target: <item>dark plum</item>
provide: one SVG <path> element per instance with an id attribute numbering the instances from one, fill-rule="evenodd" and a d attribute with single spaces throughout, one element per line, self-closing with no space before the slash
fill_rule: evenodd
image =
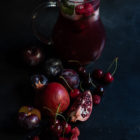
<path id="1" fill-rule="evenodd" d="M 33 88 L 38 90 L 43 88 L 46 87 L 47 83 L 48 85 L 48 79 L 43 75 L 36 74 L 38 75 L 33 75 L 31 78 L 31 83 Z"/>
<path id="2" fill-rule="evenodd" d="M 41 118 L 41 114 L 39 110 L 35 108 L 26 106 L 24 106 L 20 108 L 18 115 L 18 121 L 21 127 L 22 127 L 28 130 L 31 130 L 39 126 L 39 125 Z"/>
<path id="3" fill-rule="evenodd" d="M 39 126 L 40 120 L 38 116 L 34 114 L 30 114 L 32 115 L 27 116 L 25 120 L 24 119 L 25 128 L 30 130 L 31 129 L 35 128 Z"/>
<path id="4" fill-rule="evenodd" d="M 31 66 L 35 66 L 42 62 L 44 59 L 44 54 L 42 50 L 41 49 L 41 48 L 34 46 L 32 47 L 26 48 L 24 51 L 24 59 L 27 64 Z"/>
<path id="5" fill-rule="evenodd" d="M 64 69 L 61 75 L 66 81 L 70 87 L 74 89 L 79 87 L 80 81 L 79 74 L 78 76 L 77 72 L 71 69 Z"/>
<path id="6" fill-rule="evenodd" d="M 62 63 L 59 59 L 51 58 L 52 59 L 48 59 L 45 63 L 45 72 L 48 77 L 54 77 L 60 75 L 63 69 L 63 67 Z"/>

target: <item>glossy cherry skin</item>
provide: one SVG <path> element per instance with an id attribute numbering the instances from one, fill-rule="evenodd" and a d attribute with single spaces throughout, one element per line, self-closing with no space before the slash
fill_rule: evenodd
<path id="1" fill-rule="evenodd" d="M 30 47 L 26 49 L 25 48 L 24 55 L 24 59 L 28 65 L 32 66 L 36 66 L 37 65 L 44 60 L 44 54 L 42 50 L 38 47 L 34 46 L 35 47 Z"/>
<path id="2" fill-rule="evenodd" d="M 100 104 L 101 100 L 101 97 L 98 95 L 93 95 L 93 104 L 96 105 Z"/>
<path id="3" fill-rule="evenodd" d="M 97 80 L 101 80 L 103 76 L 103 71 L 100 69 L 95 69 L 92 74 L 92 77 Z"/>
<path id="4" fill-rule="evenodd" d="M 111 73 L 107 72 L 109 73 L 105 73 L 103 77 L 103 80 L 105 84 L 108 84 L 113 82 L 114 80 L 114 78 Z"/>
<path id="5" fill-rule="evenodd" d="M 70 96 L 73 100 L 74 99 L 80 95 L 80 90 L 78 89 L 74 89 L 70 92 Z"/>
<path id="6" fill-rule="evenodd" d="M 63 132 L 63 126 L 60 124 L 54 124 L 56 125 L 52 125 L 50 129 L 51 129 L 52 133 L 53 133 L 58 136 L 61 136 Z"/>
<path id="7" fill-rule="evenodd" d="M 78 74 L 79 72 L 80 76 L 84 77 L 86 74 L 87 73 L 85 67 L 81 66 L 78 68 Z"/>
<path id="8" fill-rule="evenodd" d="M 38 75 L 40 74 L 36 75 L 33 75 L 31 78 L 31 83 L 33 88 L 38 90 L 46 87 L 48 83 L 48 79 L 43 75 Z"/>
<path id="9" fill-rule="evenodd" d="M 71 125 L 65 122 L 62 123 L 64 129 L 64 133 L 67 134 L 71 133 L 72 128 Z"/>
<path id="10" fill-rule="evenodd" d="M 103 96 L 104 90 L 105 89 L 101 86 L 97 86 L 94 91 L 94 95 L 95 94 L 102 96 Z"/>

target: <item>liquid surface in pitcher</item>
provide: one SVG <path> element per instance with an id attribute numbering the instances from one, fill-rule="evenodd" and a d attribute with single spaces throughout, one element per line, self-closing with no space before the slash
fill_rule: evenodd
<path id="1" fill-rule="evenodd" d="M 64 60 L 77 60 L 81 62 L 82 64 L 86 64 L 99 58 L 104 47 L 105 43 L 105 31 L 99 16 L 99 6 L 100 2 L 99 0 L 95 0 L 88 2 L 81 2 L 84 0 L 72 1 L 68 1 L 64 0 L 66 1 L 60 3 L 60 14 L 56 24 L 54 28 L 53 37 L 54 45 L 60 57 Z"/>

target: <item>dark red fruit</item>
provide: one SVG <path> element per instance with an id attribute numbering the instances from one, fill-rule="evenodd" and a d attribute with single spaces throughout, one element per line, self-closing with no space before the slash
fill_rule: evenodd
<path id="1" fill-rule="evenodd" d="M 63 137 L 59 137 L 59 140 L 70 140 L 70 139 Z"/>
<path id="2" fill-rule="evenodd" d="M 22 127 L 26 129 L 30 130 L 34 128 L 38 127 L 41 119 L 41 115 L 39 110 L 32 107 L 30 107 L 24 106 L 20 108 L 18 116 L 18 121 L 21 126 Z"/>
<path id="3" fill-rule="evenodd" d="M 103 76 L 103 71 L 100 69 L 95 69 L 92 74 L 93 78 L 97 80 L 101 80 L 101 79 Z"/>
<path id="4" fill-rule="evenodd" d="M 39 89 L 43 89 L 45 86 L 46 88 L 46 86 L 48 83 L 48 79 L 43 75 L 33 75 L 31 78 L 31 83 L 33 88 L 39 90 Z"/>
<path id="5" fill-rule="evenodd" d="M 82 66 L 81 65 L 78 69 L 78 72 L 80 75 L 81 76 L 85 75 L 87 73 L 85 68 Z"/>
<path id="6" fill-rule="evenodd" d="M 75 8 L 75 11 L 77 15 L 83 15 L 85 13 L 85 9 L 83 4 L 79 5 L 78 4 Z"/>
<path id="7" fill-rule="evenodd" d="M 89 3 L 85 3 L 84 5 L 85 13 L 84 11 L 84 16 L 87 16 L 85 17 L 92 15 L 94 11 L 93 5 Z"/>
<path id="8" fill-rule="evenodd" d="M 113 82 L 114 78 L 111 73 L 107 72 L 109 73 L 104 74 L 103 79 L 104 83 L 108 84 Z"/>
<path id="9" fill-rule="evenodd" d="M 31 139 L 34 140 L 40 140 L 39 136 L 35 136 Z"/>
<path id="10" fill-rule="evenodd" d="M 101 100 L 101 97 L 98 95 L 93 95 L 93 104 L 96 105 L 100 104 Z"/>
<path id="11" fill-rule="evenodd" d="M 74 88 L 78 88 L 80 81 L 79 76 L 74 70 L 70 69 L 65 69 L 62 73 L 62 75 L 60 76 L 64 77 L 64 78 L 67 82 L 70 87 L 74 89 Z"/>
<path id="12" fill-rule="evenodd" d="M 64 132 L 65 134 L 69 134 L 71 131 L 71 125 L 65 122 L 64 124 L 63 122 Z"/>
<path id="13" fill-rule="evenodd" d="M 85 121 L 90 117 L 92 110 L 93 103 L 92 102 L 92 96 L 90 91 L 85 91 L 85 92 L 80 94 L 75 101 L 68 112 L 68 116 L 69 116 L 72 122 L 76 122 L 77 120 L 81 121 Z"/>
<path id="14" fill-rule="evenodd" d="M 94 94 L 97 95 L 103 96 L 104 90 L 105 89 L 101 86 L 97 86 L 94 91 Z"/>
<path id="15" fill-rule="evenodd" d="M 72 135 L 70 139 L 71 140 L 78 140 L 78 137 L 76 135 Z"/>
<path id="16" fill-rule="evenodd" d="M 51 130 L 54 135 L 61 136 L 63 132 L 63 126 L 60 124 L 56 124 L 52 125 L 50 129 L 51 129 Z"/>
<path id="17" fill-rule="evenodd" d="M 71 136 L 70 140 L 78 140 L 78 136 L 80 135 L 80 132 L 78 128 L 76 127 L 74 128 L 73 128 L 71 132 L 72 136 Z"/>
<path id="18" fill-rule="evenodd" d="M 58 83 L 54 82 L 53 83 L 49 83 L 46 88 L 42 94 L 38 94 L 36 97 L 36 102 L 38 99 L 39 103 L 36 103 L 39 105 L 40 103 L 41 107 L 41 108 L 48 109 L 51 111 L 50 113 L 55 116 L 56 112 L 58 111 L 58 113 L 63 112 L 68 108 L 70 103 L 70 99 L 69 95 L 67 91 L 64 87 L 64 86 Z M 58 109 L 59 106 L 59 111 L 56 109 Z"/>
<path id="19" fill-rule="evenodd" d="M 80 94 L 80 90 L 78 89 L 73 89 L 70 93 L 70 97 L 73 99 L 77 98 Z"/>
<path id="20" fill-rule="evenodd" d="M 34 66 L 38 65 L 42 60 L 43 62 L 44 56 L 43 51 L 38 47 L 33 46 L 35 47 L 30 47 L 26 49 L 25 48 L 24 54 L 24 58 L 27 64 L 31 65 L 29 66 Z"/>
<path id="21" fill-rule="evenodd" d="M 80 129 L 79 131 L 78 127 L 74 127 L 71 132 L 73 136 L 74 135 L 79 136 L 80 134 Z"/>

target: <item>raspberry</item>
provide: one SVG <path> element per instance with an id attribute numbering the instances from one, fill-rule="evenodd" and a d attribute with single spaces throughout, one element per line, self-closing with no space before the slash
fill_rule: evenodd
<path id="1" fill-rule="evenodd" d="M 83 15 L 85 11 L 84 7 L 85 6 L 81 4 L 81 5 L 76 6 L 75 9 L 76 14 L 81 15 Z"/>
<path id="2" fill-rule="evenodd" d="M 93 14 L 94 10 L 93 6 L 91 5 L 93 4 L 87 3 L 84 5 L 85 9 L 84 16 L 89 16 Z"/>
<path id="3" fill-rule="evenodd" d="M 93 104 L 96 105 L 100 104 L 101 100 L 101 97 L 98 95 L 93 95 Z"/>
<path id="4" fill-rule="evenodd" d="M 74 128 L 73 128 L 71 132 L 73 134 L 71 135 L 79 136 L 80 134 L 80 132 L 78 128 L 76 127 Z"/>

